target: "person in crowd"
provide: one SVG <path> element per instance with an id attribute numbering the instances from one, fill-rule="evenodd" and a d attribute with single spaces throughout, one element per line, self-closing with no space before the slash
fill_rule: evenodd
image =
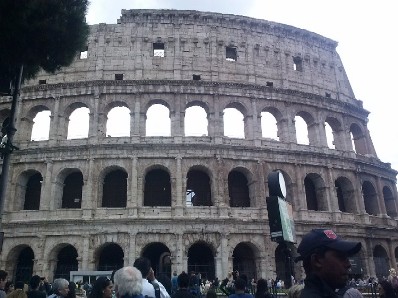
<path id="1" fill-rule="evenodd" d="M 170 298 L 170 296 L 165 288 L 155 277 L 154 272 L 151 266 L 150 260 L 144 257 L 139 257 L 141 258 L 136 259 L 133 266 L 137 268 L 141 272 L 142 276 L 142 294 L 145 296 L 159 298 Z"/>
<path id="2" fill-rule="evenodd" d="M 245 293 L 246 287 L 246 282 L 244 279 L 237 277 L 234 284 L 235 289 L 235 293 L 230 295 L 229 294 L 229 298 L 253 298 L 253 295 L 249 294 L 250 293 Z"/>
<path id="3" fill-rule="evenodd" d="M 206 298 L 217 298 L 217 294 L 215 290 L 213 289 L 209 289 L 206 294 Z"/>
<path id="4" fill-rule="evenodd" d="M 111 298 L 112 296 L 113 282 L 112 284 L 112 280 L 105 276 L 101 276 L 96 279 L 96 280 L 92 289 L 91 290 L 90 295 L 87 297 L 92 298 Z"/>
<path id="5" fill-rule="evenodd" d="M 0 270 L 0 298 L 5 298 L 6 296 L 5 287 L 7 280 L 8 273 L 6 271 L 2 270 Z"/>
<path id="6" fill-rule="evenodd" d="M 234 289 L 233 284 L 234 286 L 233 274 L 234 273 L 230 272 L 226 275 L 228 276 L 223 280 L 222 281 L 220 285 L 220 289 L 224 294 L 228 296 L 232 294 L 234 291 Z"/>
<path id="7" fill-rule="evenodd" d="M 76 286 L 75 282 L 71 281 L 68 286 L 69 290 L 67 297 L 68 298 L 76 298 Z"/>
<path id="8" fill-rule="evenodd" d="M 51 283 L 49 283 L 46 277 L 41 277 L 41 282 L 40 284 L 39 291 L 42 291 L 46 293 L 46 295 L 50 295 L 52 292 L 52 287 Z"/>
<path id="9" fill-rule="evenodd" d="M 363 296 L 361 292 L 357 289 L 353 287 L 351 287 L 347 289 L 343 295 L 343 298 L 363 298 Z"/>
<path id="10" fill-rule="evenodd" d="M 15 284 L 15 289 L 11 293 L 7 295 L 7 298 L 27 298 L 27 295 L 24 289 L 25 288 L 25 284 L 21 281 L 17 281 Z"/>
<path id="11" fill-rule="evenodd" d="M 48 297 L 51 298 L 57 298 L 64 297 L 66 298 L 69 292 L 69 283 L 66 279 L 60 278 L 54 280 L 52 288 L 53 292 L 53 294 Z"/>
<path id="12" fill-rule="evenodd" d="M 313 229 L 303 237 L 301 242 L 298 247 L 297 251 L 300 256 L 295 261 L 302 260 L 304 270 L 306 274 L 305 285 L 300 297 L 306 298 L 321 297 L 338 297 L 335 290 L 345 287 L 349 277 L 349 270 L 351 266 L 348 257 L 353 255 L 359 252 L 361 248 L 361 243 L 346 241 L 337 236 L 331 229 Z"/>
<path id="13" fill-rule="evenodd" d="M 393 288 L 392 284 L 387 280 L 383 280 L 379 282 L 378 287 L 379 297 L 382 298 L 396 298 L 398 297 Z"/>
<path id="14" fill-rule="evenodd" d="M 4 291 L 5 291 L 7 295 L 13 291 L 15 289 L 14 284 L 12 281 L 7 281 L 5 285 Z"/>
<path id="15" fill-rule="evenodd" d="M 114 277 L 114 286 L 116 293 L 116 297 L 121 298 L 142 298 L 144 297 L 142 293 L 143 289 L 143 279 L 140 270 L 134 267 L 128 266 L 129 267 L 124 267 L 115 272 Z M 104 297 L 102 296 L 96 296 L 99 297 Z M 150 296 L 153 297 L 155 296 Z"/>
<path id="16" fill-rule="evenodd" d="M 177 282 L 178 278 L 177 271 L 174 271 L 173 274 L 173 278 L 172 276 L 171 281 L 172 287 L 171 294 L 173 294 L 177 291 L 178 287 L 178 280 Z"/>
<path id="17" fill-rule="evenodd" d="M 287 297 L 290 298 L 300 298 L 301 292 L 304 287 L 304 285 L 302 284 L 298 284 L 294 285 L 290 288 L 289 289 L 287 293 Z"/>
<path id="18" fill-rule="evenodd" d="M 37 275 L 33 275 L 30 280 L 29 285 L 30 283 L 30 291 L 27 292 L 27 297 L 30 298 L 46 298 L 47 296 L 45 292 L 39 290 L 40 286 L 40 285 L 42 282 L 41 277 Z"/>
<path id="19" fill-rule="evenodd" d="M 183 272 L 177 277 L 178 289 L 172 296 L 172 298 L 192 298 L 197 297 L 191 293 L 189 288 L 190 278 L 187 273 Z"/>
<path id="20" fill-rule="evenodd" d="M 256 284 L 256 292 L 254 297 L 257 298 L 272 298 L 271 294 L 268 291 L 268 285 L 266 280 L 264 279 L 259 279 Z"/>

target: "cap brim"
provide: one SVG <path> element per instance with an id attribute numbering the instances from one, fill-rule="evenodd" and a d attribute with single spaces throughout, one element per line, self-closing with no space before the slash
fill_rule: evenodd
<path id="1" fill-rule="evenodd" d="M 346 253 L 348 255 L 346 256 L 351 256 L 359 252 L 360 251 L 362 246 L 360 242 L 354 242 L 342 240 L 338 240 L 330 243 L 325 246 L 335 250 Z"/>

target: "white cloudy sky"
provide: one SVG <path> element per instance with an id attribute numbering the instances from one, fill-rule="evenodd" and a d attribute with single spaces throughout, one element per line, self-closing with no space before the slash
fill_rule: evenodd
<path id="1" fill-rule="evenodd" d="M 115 23 L 121 14 L 121 9 L 183 9 L 218 12 L 222 13 L 242 15 L 286 24 L 311 31 L 332 39 L 339 43 L 337 50 L 342 60 L 357 99 L 362 100 L 365 109 L 370 111 L 368 127 L 379 158 L 384 162 L 390 162 L 393 168 L 398 170 L 398 92 L 394 91 L 398 80 L 396 73 L 398 69 L 398 29 L 397 4 L 396 0 L 328 0 L 181 0 L 91 0 L 87 20 L 89 24 L 106 23 L 110 24 Z"/>

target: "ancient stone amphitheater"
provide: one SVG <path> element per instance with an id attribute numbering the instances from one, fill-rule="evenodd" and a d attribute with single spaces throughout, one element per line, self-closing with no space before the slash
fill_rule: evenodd
<path id="1" fill-rule="evenodd" d="M 282 24 L 240 16 L 194 11 L 160 10 L 123 10 L 117 24 L 92 25 L 87 46 L 72 65 L 54 74 L 41 73 L 38 77 L 25 83 L 21 93 L 15 144 L 21 148 L 13 154 L 2 226 L 4 233 L 0 265 L 17 279 L 27 279 L 32 273 L 52 278 L 69 275 L 70 271 L 110 270 L 133 263 L 137 256 L 149 256 L 157 274 L 195 270 L 208 279 L 224 278 L 234 268 L 251 278 L 284 276 L 284 251 L 280 244 L 271 241 L 266 199 L 269 194 L 267 176 L 271 171 L 280 170 L 287 184 L 287 201 L 292 203 L 298 241 L 311 228 L 330 227 L 345 238 L 361 242 L 364 246 L 358 257 L 353 259 L 352 276 L 385 276 L 389 268 L 397 266 L 398 251 L 396 170 L 378 159 L 367 128 L 368 112 L 354 94 L 336 49 L 337 42 L 311 32 Z M 2 97 L 0 119 L 4 119 L 10 108 L 10 100 Z M 304 275 L 299 265 L 293 269 L 297 280 Z M 112 126 L 124 132 L 117 134 L 111 132 Z M 50 125 L 38 125 L 45 119 Z"/>

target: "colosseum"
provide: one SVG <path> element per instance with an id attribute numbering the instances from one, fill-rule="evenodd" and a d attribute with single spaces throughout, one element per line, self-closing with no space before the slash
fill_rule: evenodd
<path id="1" fill-rule="evenodd" d="M 40 73 L 35 79 L 25 82 L 20 97 L 15 144 L 20 149 L 13 152 L 2 221 L 3 239 L 0 265 L 16 280 L 27 280 L 33 273 L 52 278 L 69 277 L 71 271 L 106 271 L 132 264 L 139 255 L 149 257 L 157 274 L 192 270 L 209 279 L 223 278 L 234 268 L 252 278 L 285 276 L 285 256 L 283 244 L 271 241 L 266 199 L 269 195 L 267 175 L 276 170 L 283 175 L 287 190 L 286 201 L 292 204 L 297 242 L 311 228 L 328 227 L 349 240 L 361 241 L 363 249 L 352 261 L 352 276 L 383 276 L 398 263 L 398 211 L 396 171 L 377 157 L 367 126 L 369 113 L 355 96 L 336 48 L 337 42 L 312 32 L 286 25 L 247 17 L 206 12 L 170 10 L 123 10 L 117 23 L 92 25 L 87 44 L 71 66 L 52 74 Z M 2 97 L 0 105 L 0 120 L 4 120 L 10 110 L 10 99 Z M 300 263 L 292 266 L 297 280 L 304 275 Z"/>

